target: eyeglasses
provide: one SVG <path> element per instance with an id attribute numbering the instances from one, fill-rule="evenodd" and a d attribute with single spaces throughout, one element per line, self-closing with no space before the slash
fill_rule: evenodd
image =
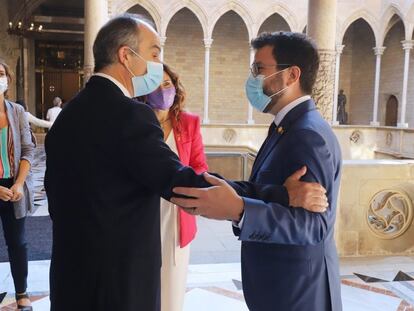
<path id="1" fill-rule="evenodd" d="M 291 64 L 284 64 L 270 65 L 266 65 L 262 64 L 258 65 L 258 64 L 254 62 L 251 66 L 250 69 L 251 72 L 254 77 L 256 77 L 260 74 L 261 70 L 262 70 L 267 67 L 285 67 L 287 68 L 291 66 Z"/>

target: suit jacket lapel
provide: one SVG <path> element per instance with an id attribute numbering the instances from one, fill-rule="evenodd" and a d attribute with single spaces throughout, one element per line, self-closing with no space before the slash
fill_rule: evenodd
<path id="1" fill-rule="evenodd" d="M 260 169 L 262 164 L 269 154 L 273 148 L 277 143 L 282 136 L 281 134 L 277 133 L 276 128 L 275 130 L 268 139 L 262 147 L 258 154 L 254 163 L 252 171 L 250 180 L 251 180 L 255 179 L 257 174 Z"/>
<path id="2" fill-rule="evenodd" d="M 275 130 L 271 137 L 269 137 L 269 141 L 266 141 L 266 145 L 260 149 L 253 166 L 250 181 L 254 180 L 263 163 L 277 144 L 282 136 L 288 131 L 292 124 L 304 114 L 317 108 L 312 100 L 307 100 L 294 108 L 288 113 L 282 121 L 279 127 L 275 129 Z"/>
<path id="3" fill-rule="evenodd" d="M 258 159 L 260 159 L 261 154 L 264 150 L 265 148 L 268 144 L 271 137 L 273 133 L 273 130 L 271 133 L 271 128 L 269 128 L 268 134 L 267 134 L 266 138 L 262 144 L 257 154 L 256 153 L 256 158 L 253 164 L 251 176 L 253 175 L 253 173 L 258 166 Z M 272 123 L 271 127 L 273 126 L 274 123 Z"/>

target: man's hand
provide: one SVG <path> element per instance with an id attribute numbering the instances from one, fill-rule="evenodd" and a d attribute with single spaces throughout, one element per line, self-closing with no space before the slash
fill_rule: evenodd
<path id="1" fill-rule="evenodd" d="M 177 187 L 173 189 L 173 193 L 189 196 L 194 198 L 189 199 L 172 197 L 171 202 L 182 208 L 187 212 L 193 215 L 201 215 L 205 217 L 220 220 L 230 220 L 239 221 L 242 213 L 244 204 L 243 200 L 229 184 L 225 181 L 207 173 L 204 173 L 205 180 L 213 186 L 208 188 L 193 188 Z"/>
<path id="2" fill-rule="evenodd" d="M 304 166 L 299 170 L 289 177 L 287 179 L 284 184 L 287 189 L 289 196 L 289 205 L 293 207 L 301 207 L 309 211 L 314 212 L 325 212 L 329 204 L 326 195 L 326 191 L 319 183 L 313 183 L 303 182 L 299 179 L 304 176 L 308 169 Z"/>

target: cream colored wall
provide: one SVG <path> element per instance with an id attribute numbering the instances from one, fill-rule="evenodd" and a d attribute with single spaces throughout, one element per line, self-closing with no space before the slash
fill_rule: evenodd
<path id="1" fill-rule="evenodd" d="M 367 211 L 371 200 L 377 192 L 387 189 L 396 190 L 400 184 L 411 183 L 414 185 L 414 161 L 409 161 L 372 160 L 374 161 L 346 161 L 344 164 L 341 182 L 340 198 L 337 212 L 336 231 L 335 235 L 339 256 L 357 256 L 409 254 L 414 254 L 414 227 L 413 223 L 403 235 L 394 239 L 383 239 L 374 235 L 369 228 L 367 222 Z M 408 193 L 411 197 L 411 203 L 413 194 L 410 190 Z"/>
<path id="2" fill-rule="evenodd" d="M 335 126 L 333 128 L 342 149 L 342 156 L 344 160 L 363 160 L 386 159 L 390 158 L 397 159 L 414 159 L 414 129 L 400 129 L 393 127 L 350 126 Z M 203 143 L 209 148 L 219 148 L 219 150 L 233 150 L 241 148 L 244 149 L 249 148 L 253 154 L 258 151 L 266 137 L 268 129 L 268 125 L 228 125 L 210 124 L 202 126 Z"/>

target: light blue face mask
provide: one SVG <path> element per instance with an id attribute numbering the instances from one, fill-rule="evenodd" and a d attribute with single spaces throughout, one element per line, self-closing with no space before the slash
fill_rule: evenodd
<path id="1" fill-rule="evenodd" d="M 287 86 L 279 91 L 275 93 L 270 96 L 264 94 L 263 87 L 264 80 L 277 74 L 278 74 L 290 68 L 288 68 L 281 70 L 270 75 L 266 77 L 263 75 L 258 75 L 255 77 L 251 73 L 246 82 L 245 86 L 246 94 L 251 105 L 260 112 L 264 112 L 266 108 L 269 104 L 274 96 L 278 95 L 290 86 Z"/>
<path id="2" fill-rule="evenodd" d="M 132 82 L 134 90 L 134 96 L 132 97 L 137 97 L 149 94 L 156 90 L 160 85 L 163 80 L 163 76 L 164 72 L 162 63 L 155 62 L 146 60 L 141 56 L 133 50 L 129 48 L 133 53 L 147 63 L 147 73 L 141 76 L 137 76 L 133 74 L 131 70 L 126 66 L 125 66 L 132 76 Z"/>

